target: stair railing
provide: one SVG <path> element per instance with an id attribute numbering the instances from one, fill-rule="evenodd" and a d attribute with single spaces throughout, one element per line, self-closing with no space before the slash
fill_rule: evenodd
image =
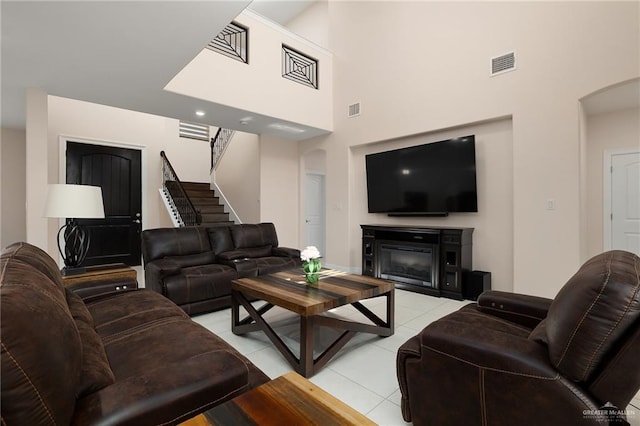
<path id="1" fill-rule="evenodd" d="M 170 196 L 180 216 L 183 226 L 196 226 L 202 223 L 202 217 L 200 212 L 194 206 L 170 162 L 167 157 L 164 151 L 161 151 L 163 183 L 163 187 Z"/>
<path id="2" fill-rule="evenodd" d="M 210 143 L 211 151 L 211 171 L 213 171 L 216 166 L 218 161 L 221 157 L 229 143 L 235 132 L 234 130 L 222 128 L 219 128 L 214 138 L 212 138 Z"/>

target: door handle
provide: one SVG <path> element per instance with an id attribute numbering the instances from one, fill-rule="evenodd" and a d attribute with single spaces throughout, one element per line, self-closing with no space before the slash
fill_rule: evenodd
<path id="1" fill-rule="evenodd" d="M 134 223 L 140 224 L 142 222 L 138 219 L 131 221 Z"/>

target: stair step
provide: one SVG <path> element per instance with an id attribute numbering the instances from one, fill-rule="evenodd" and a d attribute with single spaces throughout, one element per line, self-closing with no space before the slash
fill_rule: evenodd
<path id="1" fill-rule="evenodd" d="M 208 205 L 206 206 L 215 205 L 219 205 L 219 198 L 217 197 L 204 198 L 200 197 L 195 198 L 191 197 L 190 198 L 192 202 L 195 206 L 203 205 L 202 206 Z"/>
<path id="2" fill-rule="evenodd" d="M 194 205 L 202 214 L 217 213 L 223 213 L 224 211 L 224 206 L 220 205 L 221 204 L 213 205 L 206 205 L 194 204 Z"/>
<path id="3" fill-rule="evenodd" d="M 213 197 L 215 196 L 214 191 L 210 190 L 198 190 L 186 189 L 187 195 L 191 198 L 208 198 Z"/>
<path id="4" fill-rule="evenodd" d="M 209 222 L 224 221 L 228 221 L 229 219 L 229 214 L 227 213 L 211 213 L 209 214 L 202 214 L 202 222 Z"/>

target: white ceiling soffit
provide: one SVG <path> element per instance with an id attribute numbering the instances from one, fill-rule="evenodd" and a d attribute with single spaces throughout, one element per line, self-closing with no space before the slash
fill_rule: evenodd
<path id="1" fill-rule="evenodd" d="M 108 1 L 42 1 L 1 1 L 1 25 L 2 127 L 24 128 L 25 92 L 27 88 L 40 88 L 48 94 L 180 119 L 193 119 L 193 111 L 205 102 L 164 91 L 165 85 L 202 50 L 204 46 L 247 6 L 249 0 L 226 1 L 148 1 L 130 2 Z M 215 116 L 211 115 L 200 121 L 212 120 Z"/>

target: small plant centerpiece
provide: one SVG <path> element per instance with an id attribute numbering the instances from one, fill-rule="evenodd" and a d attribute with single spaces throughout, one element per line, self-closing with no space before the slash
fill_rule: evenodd
<path id="1" fill-rule="evenodd" d="M 319 273 L 321 269 L 321 256 L 319 250 L 314 246 L 309 246 L 302 250 L 301 253 L 302 267 L 305 274 L 305 279 L 309 284 L 317 283 L 319 278 Z"/>

